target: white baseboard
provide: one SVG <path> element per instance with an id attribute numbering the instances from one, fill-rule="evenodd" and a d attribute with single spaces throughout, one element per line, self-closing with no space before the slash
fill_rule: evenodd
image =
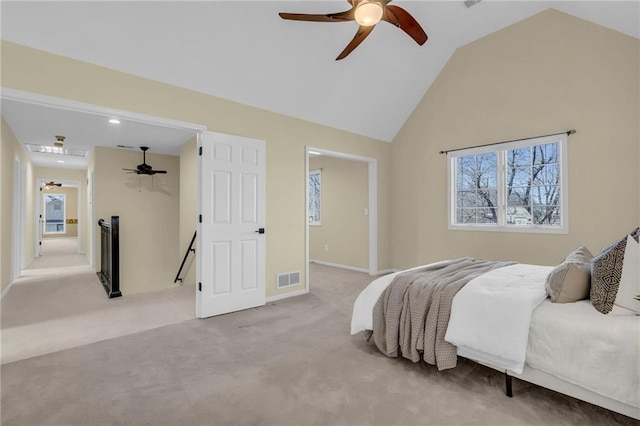
<path id="1" fill-rule="evenodd" d="M 310 259 L 309 262 L 327 266 L 359 272 L 369 274 L 369 270 L 365 268 L 361 268 L 345 265 L 322 261 Z M 392 272 L 396 272 L 399 270 L 389 269 L 383 269 L 385 270 L 380 270 L 371 275 L 375 276 L 387 274 Z"/>
<path id="2" fill-rule="evenodd" d="M 268 303 L 292 297 L 298 296 L 309 293 L 307 288 L 299 290 L 290 292 L 288 292 L 266 298 L 266 303 Z"/>
<path id="3" fill-rule="evenodd" d="M 11 282 L 7 287 L 0 295 L 0 300 L 2 300 L 9 291 L 14 284 L 15 284 L 15 280 Z"/>
<path id="4" fill-rule="evenodd" d="M 349 270 L 359 272 L 365 273 L 369 274 L 369 269 L 361 268 L 345 265 L 322 261 L 310 259 L 309 262 L 332 267 Z"/>

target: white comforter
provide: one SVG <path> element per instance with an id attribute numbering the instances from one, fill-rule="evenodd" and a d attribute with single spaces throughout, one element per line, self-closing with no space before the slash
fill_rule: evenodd
<path id="1" fill-rule="evenodd" d="M 603 315 L 594 308 L 589 300 L 573 303 L 559 304 L 546 300 L 535 310 L 532 318 L 527 355 L 527 366 L 544 371 L 566 381 L 621 402 L 640 408 L 640 318 L 631 311 L 615 306 L 609 314 Z"/>
<path id="2" fill-rule="evenodd" d="M 454 298 L 445 340 L 458 347 L 458 354 L 475 360 L 501 370 L 511 370 L 521 374 L 524 367 L 532 312 L 547 296 L 545 285 L 546 277 L 553 268 L 548 266 L 516 264 L 488 272 L 471 281 L 458 292 Z"/>

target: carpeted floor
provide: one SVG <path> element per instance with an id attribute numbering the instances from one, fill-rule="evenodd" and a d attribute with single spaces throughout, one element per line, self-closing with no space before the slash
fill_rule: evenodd
<path id="1" fill-rule="evenodd" d="M 1 320 L 2 336 L 2 364 L 75 347 L 176 323 L 195 318 L 195 286 L 174 287 L 158 292 L 128 295 L 121 298 L 108 299 L 104 290 L 85 255 L 77 253 L 76 238 L 44 239 L 41 257 L 34 259 L 2 300 Z"/>
<path id="2" fill-rule="evenodd" d="M 426 364 L 386 358 L 360 335 L 349 336 L 351 307 L 356 295 L 372 278 L 364 274 L 311 264 L 311 293 L 272 303 L 262 307 L 203 320 L 194 319 L 17 361 L 2 365 L 2 425 L 214 425 L 236 424 L 253 425 L 404 425 L 455 424 L 510 425 L 521 424 L 570 425 L 639 424 L 632 419 L 545 389 L 514 379 L 514 399 L 503 395 L 503 376 L 498 372 L 462 359 L 457 368 L 441 372 Z"/>

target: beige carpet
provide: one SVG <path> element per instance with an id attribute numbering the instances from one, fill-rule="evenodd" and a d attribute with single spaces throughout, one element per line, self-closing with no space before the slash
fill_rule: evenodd
<path id="1" fill-rule="evenodd" d="M 109 299 L 85 256 L 77 253 L 77 242 L 75 238 L 58 239 L 44 239 L 41 252 L 42 256 L 33 260 L 3 299 L 1 307 L 1 360 L 2 364 L 92 343 L 159 327 L 195 318 L 195 286 L 176 287 L 152 293 L 127 295 L 120 298 Z"/>
<path id="2" fill-rule="evenodd" d="M 514 399 L 503 395 L 503 376 L 498 372 L 462 359 L 455 369 L 441 372 L 429 365 L 385 357 L 361 336 L 349 336 L 351 307 L 356 295 L 371 279 L 368 275 L 311 264 L 311 293 L 269 304 L 263 307 L 203 320 L 191 320 L 2 365 L 2 425 L 9 425 L 416 425 L 443 424 L 516 425 L 600 425 L 639 424 L 629 418 L 548 390 L 514 379 Z"/>

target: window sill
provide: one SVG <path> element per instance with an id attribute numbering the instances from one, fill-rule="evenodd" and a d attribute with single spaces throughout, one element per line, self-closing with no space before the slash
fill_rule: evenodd
<path id="1" fill-rule="evenodd" d="M 477 225 L 473 226 L 467 225 L 454 225 L 450 224 L 448 227 L 449 230 L 458 231 L 504 232 L 511 233 L 547 234 L 568 234 L 569 232 L 567 226 L 563 227 L 546 227 L 542 226 L 530 227 L 506 226 L 484 225 Z"/>

